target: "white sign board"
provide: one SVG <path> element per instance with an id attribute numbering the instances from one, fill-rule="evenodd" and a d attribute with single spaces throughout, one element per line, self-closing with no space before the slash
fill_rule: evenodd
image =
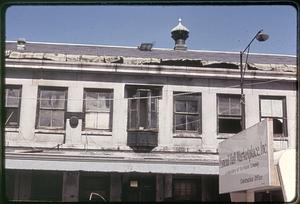
<path id="1" fill-rule="evenodd" d="M 264 187 L 272 185 L 272 177 L 273 157 L 272 140 L 273 131 L 272 122 L 269 118 L 231 137 L 225 140 L 219 144 L 219 193 L 226 193 L 247 190 Z"/>

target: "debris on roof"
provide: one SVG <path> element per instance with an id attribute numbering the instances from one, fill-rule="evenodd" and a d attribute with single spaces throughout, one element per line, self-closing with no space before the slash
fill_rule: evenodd
<path id="1" fill-rule="evenodd" d="M 6 50 L 5 54 L 6 58 L 13 59 L 21 59 L 44 60 L 66 62 L 94 63 L 114 63 L 132 65 L 147 65 L 170 66 L 174 66 L 197 67 L 218 68 L 229 69 L 239 69 L 239 62 L 211 61 L 207 61 L 199 59 L 173 59 L 151 58 L 132 57 L 116 56 L 107 56 L 85 55 L 66 54 L 58 53 L 46 53 L 22 52 Z M 250 70 L 273 71 L 280 72 L 296 72 L 296 65 L 278 64 L 272 64 L 264 63 L 266 64 L 256 63 L 248 63 L 247 69 Z"/>

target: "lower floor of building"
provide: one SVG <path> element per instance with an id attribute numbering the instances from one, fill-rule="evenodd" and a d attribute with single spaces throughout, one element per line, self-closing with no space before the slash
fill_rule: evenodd
<path id="1" fill-rule="evenodd" d="M 6 170 L 5 175 L 6 180 L 5 185 L 5 189 L 8 200 L 33 201 L 95 201 L 93 200 L 102 201 L 170 201 L 174 200 L 179 201 L 225 201 L 230 200 L 229 194 L 219 195 L 218 190 L 218 175 L 192 175 L 170 174 L 134 173 L 116 173 L 112 172 L 108 173 L 79 171 L 75 172 L 64 171 L 54 171 Z"/>
<path id="2" fill-rule="evenodd" d="M 218 175 L 196 175 L 174 174 L 130 173 L 102 172 L 68 171 L 20 170 L 12 170 L 10 169 L 5 171 L 5 191 L 6 199 L 12 201 L 62 201 L 64 202 L 91 201 L 150 201 L 218 201 L 223 202 L 230 201 L 230 194 L 219 194 Z M 283 201 L 282 192 L 259 192 L 255 193 L 255 201 Z"/>

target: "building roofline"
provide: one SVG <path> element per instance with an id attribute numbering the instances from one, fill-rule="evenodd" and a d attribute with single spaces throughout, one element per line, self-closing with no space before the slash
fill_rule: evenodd
<path id="1" fill-rule="evenodd" d="M 135 49 L 139 46 L 133 47 L 135 46 L 119 46 L 115 45 L 91 44 L 73 43 L 68 43 L 50 42 L 42 42 L 26 41 L 27 43 L 36 44 L 56 45 L 61 45 L 80 46 L 101 47 L 118 48 L 126 48 L 131 49 L 133 48 Z M 200 52 L 211 53 L 223 53 L 234 54 L 238 54 L 241 52 L 227 51 L 222 51 L 204 50 L 196 50 L 190 49 L 186 51 L 189 52 L 197 52 L 202 53 Z M 252 55 L 256 55 L 275 56 L 292 57 L 296 57 L 298 55 L 279 54 L 260 53 L 253 53 L 251 52 L 248 54 Z M 169 48 L 152 48 L 152 50 L 172 51 L 174 51 L 173 49 Z M 12 41 L 8 40 L 4 42 L 7 43 L 17 43 L 17 41 Z"/>

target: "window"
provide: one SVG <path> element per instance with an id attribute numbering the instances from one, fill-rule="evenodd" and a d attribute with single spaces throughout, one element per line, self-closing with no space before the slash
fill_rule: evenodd
<path id="1" fill-rule="evenodd" d="M 200 201 L 201 199 L 201 186 L 200 188 L 201 183 L 200 180 L 196 179 L 174 179 L 173 182 L 173 190 L 174 200 L 177 201 Z"/>
<path id="2" fill-rule="evenodd" d="M 128 129 L 131 130 L 157 130 L 158 126 L 158 95 L 157 90 L 155 90 L 148 88 L 138 88 L 133 89 L 135 88 L 128 90 L 130 99 L 129 97 L 128 102 Z"/>
<path id="3" fill-rule="evenodd" d="M 38 99 L 38 111 L 37 128 L 56 129 L 63 129 L 65 126 L 65 114 L 67 101 L 66 99 L 67 95 L 67 91 L 66 88 L 62 88 L 58 87 L 55 88 L 51 87 L 52 88 L 46 87 L 41 87 L 39 88 Z"/>
<path id="4" fill-rule="evenodd" d="M 199 94 L 185 93 L 179 92 L 175 92 L 174 95 L 174 130 L 177 131 L 186 131 L 197 132 L 201 132 L 201 95 Z"/>
<path id="5" fill-rule="evenodd" d="M 266 118 L 272 118 L 273 120 L 273 133 L 275 137 L 282 136 L 287 136 L 286 111 L 285 98 L 283 97 L 262 96 L 260 96 L 260 97 L 260 120 L 262 120 Z"/>
<path id="6" fill-rule="evenodd" d="M 111 130 L 112 128 L 112 114 L 113 94 L 112 90 L 86 89 L 84 91 L 84 102 L 85 122 L 85 126 L 84 124 L 85 129 Z"/>
<path id="7" fill-rule="evenodd" d="M 218 108 L 218 133 L 237 133 L 241 131 L 242 130 L 241 121 L 241 112 L 240 95 L 226 95 L 220 94 L 217 96 L 218 100 L 217 104 Z"/>
<path id="8" fill-rule="evenodd" d="M 5 112 L 6 110 L 5 119 L 5 127 L 18 127 L 19 125 L 20 107 L 21 88 L 21 87 L 22 86 L 6 86 L 5 91 Z"/>

